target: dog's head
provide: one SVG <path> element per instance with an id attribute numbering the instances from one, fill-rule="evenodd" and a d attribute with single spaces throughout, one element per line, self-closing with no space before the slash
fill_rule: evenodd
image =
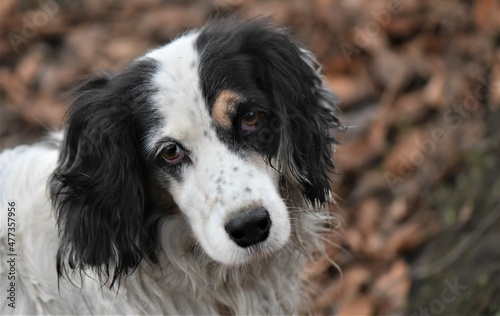
<path id="1" fill-rule="evenodd" d="M 288 242 L 292 230 L 286 193 L 288 188 L 295 188 L 310 205 L 322 205 L 330 195 L 329 172 L 333 167 L 331 157 L 332 129 L 340 125 L 333 113 L 336 101 L 333 94 L 324 87 L 312 56 L 281 30 L 271 27 L 265 19 L 244 23 L 229 21 L 214 22 L 200 30 L 186 34 L 132 62 L 121 74 L 100 76 L 87 81 L 80 88 L 68 115 L 67 129 L 58 166 L 51 181 L 52 198 L 57 211 L 61 242 L 58 257 L 58 270 L 60 275 L 67 264 L 72 268 L 92 268 L 107 275 L 113 269 L 115 278 L 133 270 L 144 256 L 155 260 L 160 219 L 168 220 L 169 216 L 181 216 L 202 250 L 215 261 L 225 265 L 238 265 L 277 251 Z"/>

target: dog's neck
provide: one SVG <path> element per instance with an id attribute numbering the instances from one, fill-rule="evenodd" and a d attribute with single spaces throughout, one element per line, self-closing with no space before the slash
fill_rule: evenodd
<path id="1" fill-rule="evenodd" d="M 218 314 L 244 314 L 250 311 L 254 314 L 302 314 L 310 311 L 306 293 L 306 284 L 299 277 L 307 262 L 315 254 L 322 251 L 321 229 L 331 217 L 325 212 L 312 211 L 301 206 L 290 207 L 291 220 L 294 230 L 288 244 L 278 252 L 242 265 L 229 267 L 215 262 L 203 252 L 193 237 L 182 215 L 173 215 L 159 224 L 161 242 L 158 254 L 158 265 L 144 261 L 135 273 L 146 274 L 154 286 L 149 291 L 169 293 L 166 297 L 177 297 L 180 306 L 189 305 L 189 310 L 179 310 L 179 312 L 196 312 L 198 305 L 200 311 L 206 311 L 207 306 Z M 132 282 L 134 286 L 141 286 L 135 282 L 144 281 L 144 274 Z"/>

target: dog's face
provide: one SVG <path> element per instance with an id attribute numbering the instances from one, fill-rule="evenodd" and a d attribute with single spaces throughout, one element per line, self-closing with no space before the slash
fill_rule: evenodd
<path id="1" fill-rule="evenodd" d="M 279 174 L 262 159 L 267 150 L 265 144 L 259 144 L 259 134 L 267 125 L 269 105 L 265 95 L 251 83 L 251 74 L 245 75 L 243 66 L 237 61 L 225 60 L 226 65 L 219 65 L 234 71 L 226 77 L 214 78 L 207 87 L 208 91 L 203 91 L 200 70 L 213 74 L 218 69 L 208 69 L 215 65 L 205 65 L 196 46 L 199 35 L 195 33 L 183 37 L 146 55 L 142 60 L 154 60 L 158 67 L 151 79 L 151 84 L 156 92 L 150 96 L 160 121 L 146 140 L 146 147 L 156 159 L 153 175 L 167 201 L 172 197 L 176 205 L 186 218 L 198 242 L 210 257 L 219 262 L 230 265 L 242 263 L 253 257 L 278 250 L 286 243 L 290 234 L 290 223 L 285 204 L 278 192 Z M 230 78 L 230 76 L 238 73 L 240 77 Z"/>
<path id="2" fill-rule="evenodd" d="M 238 265 L 276 252 L 288 242 L 292 230 L 286 193 L 288 188 L 298 189 L 307 203 L 324 204 L 330 191 L 328 173 L 331 168 L 331 130 L 339 125 L 333 114 L 335 100 L 314 69 L 314 60 L 285 34 L 269 26 L 265 21 L 258 20 L 247 24 L 229 21 L 215 22 L 201 30 L 184 35 L 165 46 L 152 51 L 135 61 L 119 75 L 93 78 L 81 86 L 68 118 L 68 128 L 59 164 L 51 183 L 52 196 L 57 212 L 61 236 L 59 255 L 59 273 L 66 264 L 78 268 L 91 267 L 106 274 L 111 266 L 116 277 L 134 268 L 144 255 L 155 260 L 158 224 L 172 216 L 182 216 L 200 246 L 214 261 L 227 265 Z"/>

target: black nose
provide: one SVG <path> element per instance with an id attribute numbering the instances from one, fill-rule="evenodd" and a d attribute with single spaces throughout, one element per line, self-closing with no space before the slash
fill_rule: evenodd
<path id="1" fill-rule="evenodd" d="M 263 241 L 268 237 L 270 228 L 272 224 L 268 213 L 265 208 L 260 207 L 248 211 L 243 214 L 236 217 L 227 222 L 225 229 L 233 241 L 238 245 L 242 247 L 248 247 Z"/>

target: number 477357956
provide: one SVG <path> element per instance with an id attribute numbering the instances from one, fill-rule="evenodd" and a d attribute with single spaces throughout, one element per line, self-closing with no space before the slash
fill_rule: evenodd
<path id="1" fill-rule="evenodd" d="M 8 216 L 7 221 L 8 237 L 8 241 L 7 243 L 9 247 L 9 252 L 14 253 L 15 253 L 15 242 L 16 224 L 15 220 L 16 208 L 16 204 L 14 201 L 10 201 L 9 203 L 8 201 L 8 210 L 7 214 Z"/>

